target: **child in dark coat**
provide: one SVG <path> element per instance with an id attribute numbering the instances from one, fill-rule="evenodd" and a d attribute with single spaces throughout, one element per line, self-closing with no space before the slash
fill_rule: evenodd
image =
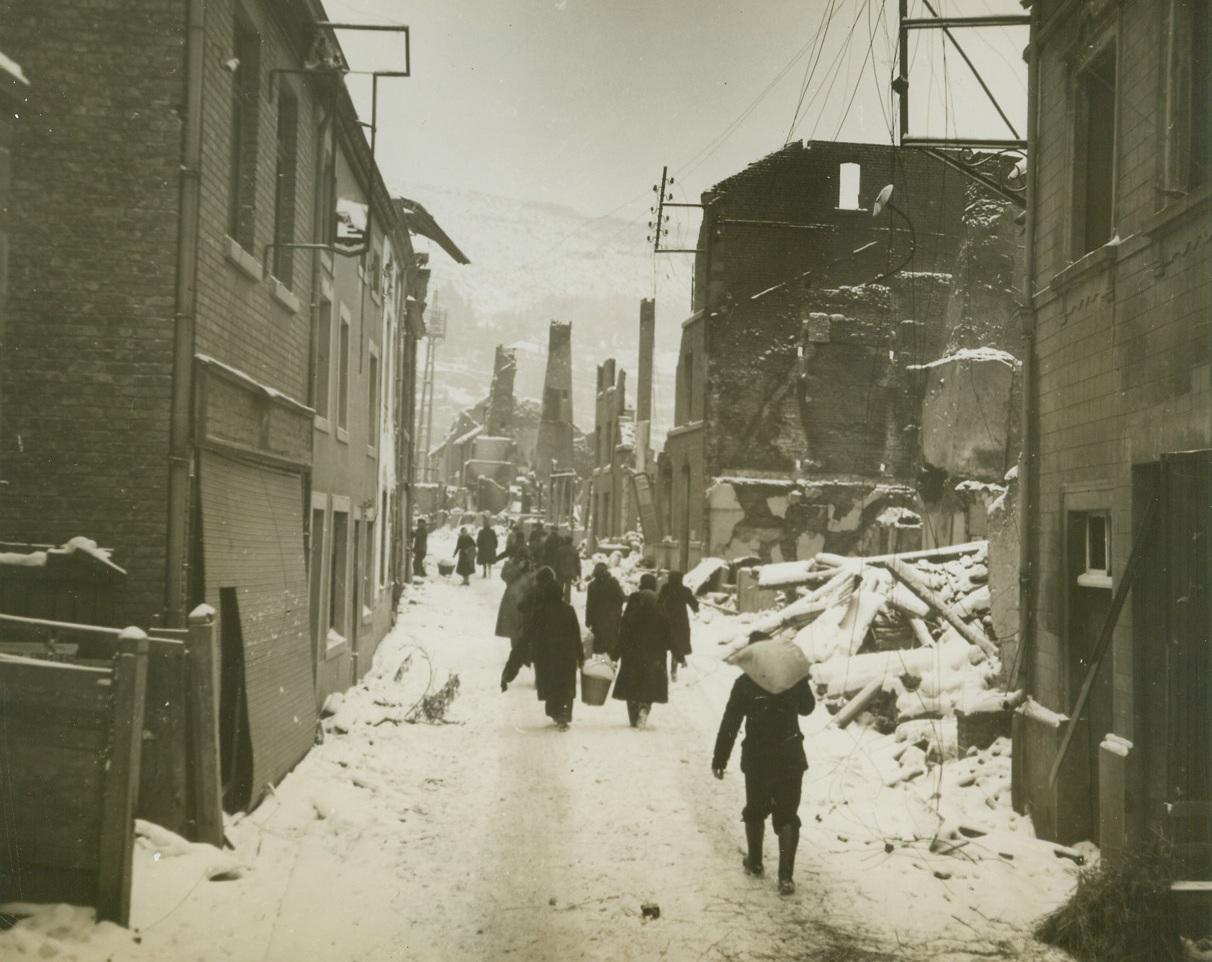
<path id="1" fill-rule="evenodd" d="M 475 570 L 476 543 L 464 527 L 460 531 L 455 547 L 454 555 L 457 559 L 456 573 L 462 576 L 462 585 L 468 585 L 470 576 Z"/>
<path id="2" fill-rule="evenodd" d="M 781 894 L 794 894 L 793 871 L 801 823 L 798 813 L 804 773 L 808 767 L 797 716 L 810 714 L 816 704 L 806 678 L 776 695 L 768 691 L 744 673 L 734 683 L 718 732 L 712 762 L 713 775 L 721 780 L 742 722 L 746 731 L 741 750 L 741 770 L 745 776 L 746 802 L 743 814 L 749 851 L 742 864 L 749 874 L 760 877 L 763 873 L 762 853 L 765 819 L 770 816 L 779 842 L 779 890 Z"/>

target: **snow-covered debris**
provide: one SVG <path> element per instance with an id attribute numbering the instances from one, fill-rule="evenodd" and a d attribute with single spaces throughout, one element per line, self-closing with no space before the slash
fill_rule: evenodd
<path id="1" fill-rule="evenodd" d="M 683 583 L 693 593 L 698 594 L 704 585 L 708 583 L 717 572 L 728 568 L 728 563 L 721 558 L 704 558 L 692 569 L 684 575 Z"/>

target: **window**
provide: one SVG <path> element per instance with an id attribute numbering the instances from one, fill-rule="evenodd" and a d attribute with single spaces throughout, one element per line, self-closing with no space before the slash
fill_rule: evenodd
<path id="1" fill-rule="evenodd" d="M 1209 183 L 1209 162 L 1212 151 L 1212 113 L 1212 54 L 1212 21 L 1207 0 L 1172 0 L 1169 42 L 1165 156 L 1166 161 L 1165 184 L 1168 193 L 1184 194 Z"/>
<path id="2" fill-rule="evenodd" d="M 369 607 L 370 600 L 376 596 L 374 581 L 375 520 L 367 520 L 365 524 L 366 536 L 364 542 L 364 551 L 362 596 L 364 606 Z"/>
<path id="3" fill-rule="evenodd" d="M 368 366 L 368 447 L 377 449 L 379 442 L 379 396 L 380 392 L 379 379 L 379 359 L 372 346 L 369 353 Z"/>
<path id="4" fill-rule="evenodd" d="M 691 400 L 693 395 L 694 360 L 692 351 L 688 351 L 683 355 L 681 375 L 677 387 L 677 395 L 675 407 L 675 419 L 678 425 L 692 422 Z"/>
<path id="5" fill-rule="evenodd" d="M 277 143 L 273 267 L 274 276 L 288 288 L 293 286 L 293 251 L 290 246 L 295 243 L 295 223 L 297 155 L 298 106 L 296 98 L 283 79 L 279 81 L 282 85 L 278 98 Z"/>
<path id="6" fill-rule="evenodd" d="M 334 510 L 333 516 L 330 573 L 328 647 L 338 644 L 346 638 L 347 630 L 348 586 L 347 582 L 348 548 L 348 512 Z M 340 640 L 333 638 L 333 633 L 340 636 Z"/>
<path id="7" fill-rule="evenodd" d="M 842 163 L 839 169 L 839 187 L 838 208 L 848 210 L 859 210 L 859 196 L 861 173 L 861 166 L 856 163 Z"/>
<path id="8" fill-rule="evenodd" d="M 238 13 L 234 29 L 233 56 L 228 62 L 232 73 L 231 151 L 229 161 L 228 234 L 248 251 L 253 249 L 260 66 L 260 37 Z"/>
<path id="9" fill-rule="evenodd" d="M 313 657 L 324 650 L 323 633 L 321 631 L 322 617 L 324 538 L 325 509 L 321 507 L 312 507 L 308 549 L 309 565 L 309 588 L 310 598 L 309 609 L 313 648 Z"/>
<path id="10" fill-rule="evenodd" d="M 381 496 L 381 504 L 379 516 L 380 539 L 379 548 L 379 558 L 378 581 L 380 589 L 386 584 L 386 568 L 388 549 L 387 536 L 389 512 L 388 495 L 385 490 Z"/>
<path id="11" fill-rule="evenodd" d="M 332 114 L 321 105 L 317 109 L 320 115 L 317 124 L 317 136 L 318 177 L 315 194 L 315 210 L 314 215 L 315 235 L 314 239 L 317 243 L 334 244 L 336 229 L 336 172 Z"/>
<path id="12" fill-rule="evenodd" d="M 1077 80 L 1077 122 L 1075 131 L 1073 211 L 1074 221 L 1074 256 L 1079 257 L 1105 244 L 1113 235 L 1116 144 L 1116 57 L 1113 43 L 1107 45 L 1080 70 Z"/>
<path id="13" fill-rule="evenodd" d="M 332 302 L 322 298 L 319 302 L 316 314 L 315 353 L 315 368 L 313 372 L 313 388 L 312 405 L 318 418 L 327 421 L 330 415 L 331 342 L 332 338 Z"/>
<path id="14" fill-rule="evenodd" d="M 348 431 L 350 360 L 350 321 L 344 309 L 342 307 L 340 324 L 338 361 L 338 413 L 337 426 L 340 431 Z"/>
<path id="15" fill-rule="evenodd" d="M 1105 512 L 1089 512 L 1084 515 L 1084 570 L 1078 574 L 1077 583 L 1083 587 L 1097 587 L 1108 588 L 1112 586 L 1111 571 L 1111 522 L 1109 514 Z"/>

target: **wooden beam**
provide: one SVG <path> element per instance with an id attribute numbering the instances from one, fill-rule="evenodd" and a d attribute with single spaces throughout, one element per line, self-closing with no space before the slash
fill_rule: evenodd
<path id="1" fill-rule="evenodd" d="M 134 835 L 134 809 L 139 787 L 148 646 L 147 634 L 137 628 L 123 629 L 120 637 L 127 647 L 116 656 L 114 664 L 112 729 L 113 735 L 104 782 L 97 901 L 97 921 L 111 921 L 125 927 L 129 924 Z"/>
<path id="2" fill-rule="evenodd" d="M 188 620 L 187 657 L 190 769 L 194 791 L 191 801 L 196 833 L 195 840 L 222 847 L 224 836 L 219 746 L 218 699 L 218 659 L 215 611 L 210 606 L 200 605 L 190 613 Z"/>
<path id="3" fill-rule="evenodd" d="M 965 640 L 978 647 L 988 655 L 997 657 L 998 649 L 980 630 L 966 623 L 946 605 L 932 589 L 928 587 L 909 566 L 894 558 L 889 558 L 881 562 L 893 575 L 953 627 Z"/>

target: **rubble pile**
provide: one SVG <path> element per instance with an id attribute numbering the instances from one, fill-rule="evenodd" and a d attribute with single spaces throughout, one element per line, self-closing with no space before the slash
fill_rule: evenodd
<path id="1" fill-rule="evenodd" d="M 758 571 L 759 587 L 780 589 L 788 603 L 755 618 L 731 640 L 725 658 L 756 638 L 790 639 L 802 649 L 812 667 L 810 678 L 819 698 L 834 716 L 834 724 L 843 728 L 864 711 L 871 712 L 879 728 L 890 733 L 909 719 L 964 718 L 990 712 L 1002 715 L 1018 699 L 1001 690 L 1002 665 L 990 615 L 988 542 L 980 541 L 929 551 L 855 558 L 821 553 L 809 560 L 765 566 Z M 969 725 L 979 731 L 971 742 L 985 747 L 1004 730 L 1002 724 Z"/>

